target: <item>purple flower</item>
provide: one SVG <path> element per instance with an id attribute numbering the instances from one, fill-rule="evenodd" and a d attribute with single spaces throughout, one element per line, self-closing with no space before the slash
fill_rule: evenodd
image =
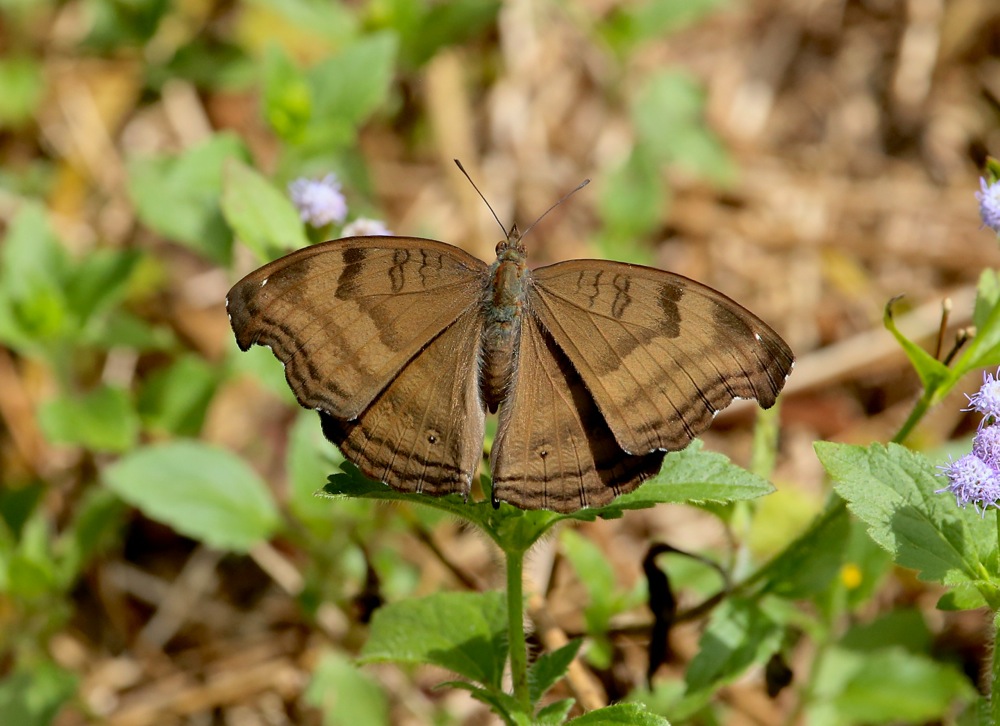
<path id="1" fill-rule="evenodd" d="M 347 212 L 346 200 L 340 189 L 340 185 L 335 174 L 331 173 L 319 180 L 300 178 L 290 183 L 288 189 L 291 199 L 298 210 L 301 219 L 314 227 L 322 227 L 334 222 L 339 223 L 345 219 Z"/>
<path id="2" fill-rule="evenodd" d="M 359 217 L 346 225 L 343 229 L 342 234 L 343 237 L 359 236 L 388 236 L 392 234 L 383 221 L 363 217 Z"/>
<path id="3" fill-rule="evenodd" d="M 957 504 L 963 508 L 970 503 L 985 516 L 985 510 L 990 506 L 997 506 L 997 501 L 1000 497 L 1000 479 L 996 470 L 972 452 L 939 468 L 950 481 L 948 486 L 934 493 L 949 491 L 955 496 Z"/>
<path id="4" fill-rule="evenodd" d="M 973 443 L 972 453 L 990 466 L 996 471 L 1000 472 L 1000 425 L 989 425 L 981 428 L 975 437 Z"/>
<path id="5" fill-rule="evenodd" d="M 970 406 L 962 410 L 969 411 L 976 411 L 983 414 L 984 418 L 980 423 L 980 429 L 991 420 L 995 421 L 1000 420 L 1000 381 L 993 375 L 984 371 L 983 383 L 979 391 L 968 397 Z M 1000 376 L 1000 368 L 997 375 Z"/>
<path id="6" fill-rule="evenodd" d="M 981 192 L 977 192 L 975 195 L 980 204 L 980 214 L 985 226 L 1000 234 L 1000 180 L 988 184 L 985 178 L 980 178 L 980 182 Z"/>

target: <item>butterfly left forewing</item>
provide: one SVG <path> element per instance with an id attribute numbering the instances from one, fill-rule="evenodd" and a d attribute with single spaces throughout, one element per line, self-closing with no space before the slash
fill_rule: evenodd
<path id="1" fill-rule="evenodd" d="M 642 481 L 658 472 L 663 458 L 663 452 L 634 456 L 622 451 L 582 380 L 562 352 L 530 314 L 522 318 L 517 371 L 501 407 L 499 425 L 491 456 L 494 498 L 528 509 L 543 508 L 563 512 L 608 504 L 615 496 L 634 490 Z"/>
<path id="2" fill-rule="evenodd" d="M 352 419 L 363 411 L 404 365 L 433 338 L 479 302 L 486 264 L 459 249 L 437 241 L 404 237 L 353 237 L 303 248 L 252 272 L 235 285 L 227 296 L 227 309 L 238 344 L 244 351 L 254 344 L 268 346 L 283 363 L 288 383 L 303 407 L 322 410 L 337 418 Z"/>
<path id="3" fill-rule="evenodd" d="M 708 427 L 716 413 L 736 398 L 753 398 L 766 408 L 773 404 L 791 369 L 794 357 L 786 343 L 764 322 L 721 293 L 681 276 L 651 268 L 606 261 L 575 260 L 533 270 L 528 305 L 579 373 L 619 443 L 626 451 L 679 450 Z"/>

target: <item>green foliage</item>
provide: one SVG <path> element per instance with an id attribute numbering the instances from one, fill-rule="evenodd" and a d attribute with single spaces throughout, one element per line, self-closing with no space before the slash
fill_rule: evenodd
<path id="1" fill-rule="evenodd" d="M 622 55 L 634 50 L 636 45 L 660 38 L 696 22 L 712 11 L 726 4 L 727 0 L 643 0 L 614 7 L 599 29 L 606 42 L 616 51 Z"/>
<path id="2" fill-rule="evenodd" d="M 299 215 L 285 193 L 278 190 L 266 179 L 247 165 L 235 159 L 229 159 L 225 166 L 224 184 L 221 203 L 223 215 L 240 240 L 250 248 L 263 263 L 308 244 Z"/>
<path id="3" fill-rule="evenodd" d="M 117 494 L 152 518 L 169 524 L 177 531 L 217 548 L 238 551 L 245 551 L 271 536 L 280 524 L 279 514 L 265 483 L 243 460 L 229 452 L 191 441 L 179 441 L 137 449 L 104 470 L 104 482 Z"/>
<path id="4" fill-rule="evenodd" d="M 139 419 L 127 392 L 119 388 L 102 385 L 81 396 L 63 396 L 47 402 L 39 409 L 39 423 L 46 436 L 52 443 L 78 445 L 95 451 L 124 452 L 134 447 L 138 439 Z"/>
<path id="5" fill-rule="evenodd" d="M 129 192 L 138 215 L 142 222 L 168 239 L 181 243 L 219 264 L 228 264 L 231 256 L 232 235 L 223 218 L 220 203 L 226 161 L 231 159 L 248 160 L 247 153 L 240 139 L 228 134 L 217 134 L 206 142 L 175 156 L 135 158 L 129 160 Z"/>
<path id="6" fill-rule="evenodd" d="M 361 671 L 345 656 L 334 651 L 327 651 L 320 658 L 304 695 L 305 702 L 320 709 L 326 726 L 373 724 L 389 723 L 389 710 L 386 695 L 378 684 Z"/>
<path id="7" fill-rule="evenodd" d="M 34 663 L 30 670 L 16 671 L 0 680 L 0 723 L 22 726 L 46 726 L 53 722 L 61 706 L 73 696 L 78 681 L 74 675 L 49 662 Z"/>
<path id="8" fill-rule="evenodd" d="M 665 724 L 659 713 L 702 723 L 719 722 L 717 690 L 809 637 L 816 658 L 796 678 L 803 718 L 818 724 L 948 721 L 958 704 L 970 703 L 961 724 L 992 723 L 1000 706 L 976 698 L 968 679 L 934 652 L 932 635 L 920 613 L 905 609 L 857 620 L 892 561 L 948 588 L 941 609 L 1000 607 L 996 514 L 956 509 L 928 457 L 900 446 L 817 444 L 816 452 L 839 494 L 803 533 L 777 545 L 766 563 L 740 541 L 745 527 L 759 526 L 754 500 L 773 491 L 769 476 L 778 439 L 776 418 L 758 429 L 750 473 L 696 444 L 666 457 L 662 471 L 642 487 L 604 507 L 567 514 L 517 509 L 484 501 L 406 495 L 366 479 L 322 438 L 314 413 L 300 412 L 287 442 L 254 441 L 283 455 L 289 488 L 280 497 L 237 455 L 197 441 L 222 386 L 247 371 L 291 406 L 294 401 L 270 351 L 237 354 L 231 340 L 222 364 L 189 339 L 184 324 L 167 330 L 163 308 L 191 303 L 152 239 L 161 238 L 196 252 L 216 285 L 238 239 L 262 262 L 310 241 L 284 187 L 288 179 L 337 171 L 355 209 L 375 208 L 362 143 L 386 141 L 364 127 L 389 117 L 402 130 L 398 143 L 418 147 L 429 123 L 420 113 L 422 69 L 442 51 L 460 53 L 469 80 L 492 75 L 501 55 L 492 47 L 500 2 L 379 0 L 363 4 L 301 0 L 245 0 L 208 18 L 168 1 L 83 0 L 87 52 L 106 62 L 143 55 L 136 95 L 144 105 L 180 77 L 203 91 L 230 90 L 261 103 L 248 128 L 270 127 L 273 139 L 254 138 L 255 168 L 245 142 L 226 132 L 177 153 L 127 158 L 127 188 L 141 233 L 123 242 L 96 225 L 92 237 L 55 233 L 67 229 L 65 207 L 45 208 L 76 168 L 51 156 L 0 173 L 10 212 L 0 255 L 0 342 L 32 376 L 37 365 L 49 384 L 35 418 L 43 436 L 83 462 L 68 476 L 28 468 L 11 473 L 0 485 L 0 590 L 6 626 L 0 634 L 0 724 L 48 724 L 72 701 L 80 678 L 50 660 L 51 636 L 86 613 L 71 610 L 81 582 L 103 555 L 121 547 L 131 507 L 206 545 L 241 554 L 272 537 L 301 556 L 303 587 L 297 599 L 307 620 L 371 587 L 390 603 L 377 609 L 360 660 L 441 666 L 462 679 L 443 685 L 464 689 L 508 724 L 566 724 L 574 699 L 545 702 L 581 652 L 593 666 L 611 667 L 618 615 L 646 617 L 644 582 L 625 588 L 600 548 L 577 530 L 563 529 L 557 542 L 585 592 L 583 635 L 562 648 L 527 657 L 520 590 L 410 596 L 421 581 L 419 567 L 379 540 L 453 519 L 489 535 L 517 576 L 527 551 L 558 524 L 621 518 L 628 511 L 667 503 L 695 505 L 717 517 L 734 543 L 733 552 L 660 559 L 675 591 L 701 598 L 696 614 L 710 618 L 683 681 L 662 679 L 623 702 L 572 719 L 569 723 Z M 724 0 L 643 0 L 614 6 L 590 28 L 611 50 L 604 94 L 619 100 L 635 134 L 600 180 L 601 245 L 606 253 L 644 260 L 641 242 L 670 218 L 670 173 L 724 187 L 736 174 L 729 154 L 705 122 L 705 93 L 699 81 L 677 68 L 633 62 L 632 53 L 724 5 Z M 1000 274 L 986 269 L 980 277 L 971 342 L 947 361 L 937 360 L 897 328 L 888 305 L 884 323 L 910 360 L 925 390 L 897 443 L 971 371 L 1000 364 Z M 50 68 L 24 51 L 38 45 L 34 25 L 59 4 L 9 0 L 2 5 L 15 50 L 0 61 L 0 125 L 14 142 L 44 110 Z M 320 710 L 326 724 L 387 723 L 392 695 L 341 650 L 322 651 L 301 701 Z M 119 361 L 132 362 L 134 375 L 116 376 Z M 315 491 L 337 464 L 344 472 L 330 477 L 319 499 Z M 991 159 L 986 177 L 996 180 L 1000 166 Z M 513 689 L 503 688 L 508 661 Z M 55 499 L 71 506 L 53 515 Z"/>
<path id="9" fill-rule="evenodd" d="M 361 653 L 362 662 L 389 661 L 411 663 L 430 663 L 444 668 L 490 689 L 500 690 L 507 650 L 506 635 L 507 612 L 502 594 L 497 592 L 482 593 L 439 593 L 426 597 L 389 604 L 379 609 L 372 620 L 370 635 Z"/>
<path id="10" fill-rule="evenodd" d="M 837 486 L 836 491 L 847 501 L 851 511 L 868 525 L 871 538 L 892 554 L 897 563 L 918 571 L 920 578 L 969 591 L 977 591 L 989 602 L 998 602 L 998 584 L 1000 577 L 996 526 L 971 508 L 957 508 L 953 499 L 935 494 L 943 486 L 942 480 L 926 458 L 897 445 L 872 444 L 869 448 L 822 442 L 815 445 L 818 457 Z"/>
<path id="11" fill-rule="evenodd" d="M 16 127 L 26 123 L 32 118 L 45 89 L 45 84 L 40 65 L 31 57 L 9 57 L 0 59 L 0 87 L 5 91 L 0 96 L 0 127 Z"/>

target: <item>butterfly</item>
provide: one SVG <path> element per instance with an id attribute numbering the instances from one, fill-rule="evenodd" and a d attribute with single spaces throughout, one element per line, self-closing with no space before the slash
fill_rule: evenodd
<path id="1" fill-rule="evenodd" d="M 227 295 L 227 312 L 240 349 L 267 345 L 284 365 L 286 380 L 302 406 L 319 411 L 323 433 L 367 476 L 405 492 L 467 495 L 483 455 L 486 413 L 499 411 L 498 429 L 490 456 L 493 502 L 563 512 L 605 505 L 659 472 L 666 451 L 682 450 L 735 398 L 755 398 L 764 409 L 772 406 L 793 366 L 793 354 L 782 338 L 759 318 L 723 294 L 683 276 L 644 266 L 599 260 L 573 260 L 529 270 L 522 236 L 515 225 L 496 248 L 496 260 L 490 265 L 454 246 L 429 239 L 393 236 L 349 237 L 297 250 L 256 270 L 239 281 Z"/>

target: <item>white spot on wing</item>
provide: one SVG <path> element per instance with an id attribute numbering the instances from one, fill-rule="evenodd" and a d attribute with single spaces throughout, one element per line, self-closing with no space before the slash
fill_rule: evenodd
<path id="1" fill-rule="evenodd" d="M 265 278 L 261 281 L 260 286 L 262 289 L 267 283 L 269 279 L 270 278 Z M 759 335 L 758 338 L 759 340 Z"/>

